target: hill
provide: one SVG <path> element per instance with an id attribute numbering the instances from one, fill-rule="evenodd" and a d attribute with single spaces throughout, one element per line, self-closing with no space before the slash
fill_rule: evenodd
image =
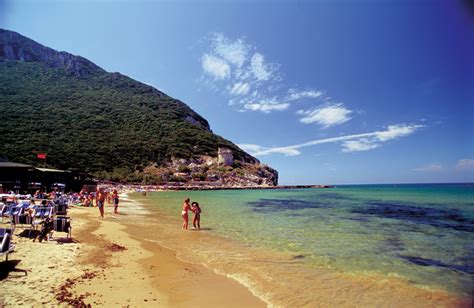
<path id="1" fill-rule="evenodd" d="M 235 144 L 212 132 L 207 121 L 185 104 L 148 85 L 141 83 L 119 73 L 109 73 L 85 58 L 54 50 L 14 32 L 0 29 L 0 104 L 2 108 L 0 115 L 0 134 L 2 138 L 0 145 L 0 155 L 12 161 L 36 165 L 40 163 L 36 157 L 38 153 L 47 153 L 46 165 L 55 168 L 91 173 L 103 179 L 138 182 L 147 180 L 148 182 L 169 180 L 169 176 L 162 177 L 160 168 L 165 166 L 168 174 L 183 168 L 192 161 L 205 161 L 210 164 L 209 158 L 217 160 L 219 148 L 230 149 L 234 160 L 226 174 L 240 168 L 239 174 L 254 173 L 253 169 L 261 167 L 259 161 L 239 148 Z M 276 171 L 263 165 L 273 174 L 272 184 L 276 184 Z M 207 177 L 205 168 L 199 168 L 200 178 Z"/>

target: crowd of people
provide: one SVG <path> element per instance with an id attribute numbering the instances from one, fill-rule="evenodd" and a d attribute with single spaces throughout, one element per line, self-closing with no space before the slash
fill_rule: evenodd
<path id="1" fill-rule="evenodd" d="M 118 214 L 119 199 L 119 195 L 117 189 L 105 189 L 97 188 L 96 192 L 89 192 L 85 190 L 81 190 L 77 195 L 77 201 L 83 206 L 90 207 L 95 206 L 99 209 L 100 217 L 104 219 L 104 207 L 106 203 L 113 204 L 114 208 L 114 214 Z"/>

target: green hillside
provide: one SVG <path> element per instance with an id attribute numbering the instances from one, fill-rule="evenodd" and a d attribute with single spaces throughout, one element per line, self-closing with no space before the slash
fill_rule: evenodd
<path id="1" fill-rule="evenodd" d="M 212 133 L 206 120 L 183 103 L 155 89 L 117 73 L 108 73 L 97 67 L 83 73 L 66 66 L 32 58 L 28 62 L 15 60 L 26 53 L 19 48 L 20 52 L 9 42 L 2 41 L 2 31 L 0 35 L 0 136 L 0 156 L 12 161 L 36 165 L 44 163 L 36 158 L 36 153 L 47 153 L 46 165 L 50 167 L 93 173 L 102 172 L 126 174 L 136 170 L 140 171 L 154 163 L 159 165 L 173 158 L 189 158 L 201 155 L 217 156 L 217 147 L 225 147 L 232 150 L 236 159 L 254 163 L 256 160 L 229 141 Z M 27 50 L 35 56 L 35 48 L 47 48 L 27 39 L 29 44 Z M 7 54 L 7 47 L 17 52 L 14 56 Z M 31 42 L 40 46 L 31 48 Z M 48 54 L 49 59 L 56 56 Z M 48 48 L 48 52 L 56 52 Z"/>

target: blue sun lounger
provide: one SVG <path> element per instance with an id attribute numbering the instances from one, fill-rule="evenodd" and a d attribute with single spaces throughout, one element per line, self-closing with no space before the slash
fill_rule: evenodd
<path id="1" fill-rule="evenodd" d="M 33 219 L 34 219 L 33 224 L 35 230 L 39 224 L 40 225 L 46 218 L 51 218 L 53 214 L 53 206 L 47 206 L 49 205 L 43 206 L 37 206 L 35 209 L 35 213 Z"/>
<path id="2" fill-rule="evenodd" d="M 7 202 L 2 206 L 1 213 L 2 221 L 3 223 L 3 218 L 10 218 L 10 216 L 14 214 L 14 212 L 20 211 L 19 210 L 20 208 L 16 203 L 12 202 Z"/>
<path id="3" fill-rule="evenodd" d="M 5 261 L 8 261 L 8 254 L 12 252 L 16 246 L 11 243 L 12 237 L 12 233 L 13 235 L 12 229 L 2 228 L 0 230 L 0 256 L 6 255 L 5 256 Z"/>

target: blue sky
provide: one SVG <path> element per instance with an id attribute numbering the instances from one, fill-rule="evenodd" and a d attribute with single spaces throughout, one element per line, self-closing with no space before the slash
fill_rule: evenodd
<path id="1" fill-rule="evenodd" d="M 280 184 L 320 184 L 431 182 L 474 182 L 474 13 L 461 1 L 168 1 L 0 1 L 0 27 L 18 32 L 52 48 L 84 56 L 108 71 L 116 71 L 153 86 L 185 102 L 209 121 L 214 132 L 231 140 L 280 172 Z"/>

